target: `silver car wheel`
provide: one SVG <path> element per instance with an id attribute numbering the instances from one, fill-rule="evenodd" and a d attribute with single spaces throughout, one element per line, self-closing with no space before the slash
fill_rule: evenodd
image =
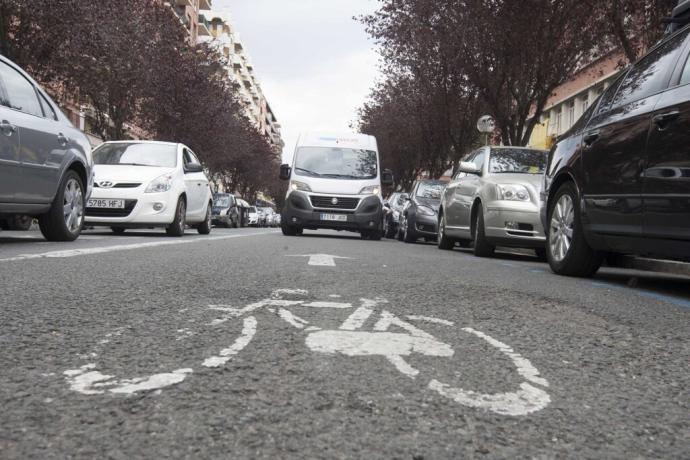
<path id="1" fill-rule="evenodd" d="M 69 232 L 74 233 L 78 231 L 81 227 L 84 215 L 84 206 L 83 193 L 81 187 L 76 179 L 70 179 L 66 184 L 63 196 L 63 210 L 65 225 Z"/>
<path id="2" fill-rule="evenodd" d="M 572 243 L 574 224 L 574 217 L 575 213 L 572 198 L 566 194 L 560 197 L 553 211 L 550 224 L 549 239 L 550 252 L 553 258 L 556 262 L 561 262 L 566 256 Z"/>

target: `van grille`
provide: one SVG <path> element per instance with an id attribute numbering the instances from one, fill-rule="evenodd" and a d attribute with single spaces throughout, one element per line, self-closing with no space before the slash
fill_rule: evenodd
<path id="1" fill-rule="evenodd" d="M 314 208 L 337 209 L 341 209 L 352 210 L 356 209 L 359 203 L 360 199 L 358 198 L 339 197 L 325 196 L 310 196 L 311 203 Z M 338 201 L 334 205 L 333 201 L 334 199 Z"/>

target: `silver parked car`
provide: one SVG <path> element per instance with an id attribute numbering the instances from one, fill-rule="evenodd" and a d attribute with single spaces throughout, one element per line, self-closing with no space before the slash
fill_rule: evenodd
<path id="1" fill-rule="evenodd" d="M 533 248 L 538 257 L 545 258 L 545 235 L 539 216 L 540 194 L 547 155 L 547 151 L 516 147 L 484 147 L 472 153 L 460 165 L 459 171 L 443 192 L 439 214 L 439 231 L 438 246 L 442 249 L 452 249 L 456 242 L 466 246 L 474 240 L 474 255 L 485 257 L 492 256 L 497 245 L 514 247 Z"/>
<path id="2" fill-rule="evenodd" d="M 0 220 L 16 220 L 16 216 L 38 217 L 40 229 L 46 239 L 53 241 L 72 241 L 78 237 L 83 227 L 85 204 L 91 192 L 93 165 L 89 141 L 83 133 L 72 125 L 56 104 L 38 84 L 10 60 L 0 56 Z"/>

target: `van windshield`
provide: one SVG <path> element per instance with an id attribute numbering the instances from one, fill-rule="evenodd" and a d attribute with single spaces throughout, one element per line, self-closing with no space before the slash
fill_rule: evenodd
<path id="1" fill-rule="evenodd" d="M 373 179 L 377 177 L 377 155 L 374 151 L 355 149 L 320 147 L 302 147 L 296 152 L 295 173 L 301 176 L 347 179 Z"/>

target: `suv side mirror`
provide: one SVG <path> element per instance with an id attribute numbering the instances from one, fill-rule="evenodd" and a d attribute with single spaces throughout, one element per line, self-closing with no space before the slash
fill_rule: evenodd
<path id="1" fill-rule="evenodd" d="M 477 175 L 481 175 L 481 171 L 480 170 L 476 165 L 475 163 L 471 162 L 461 162 L 459 166 L 459 171 L 464 173 Z"/>
<path id="2" fill-rule="evenodd" d="M 381 174 L 381 182 L 382 186 L 387 186 L 387 187 L 395 185 L 394 184 L 394 177 L 392 171 L 389 169 L 384 169 Z"/>
<path id="3" fill-rule="evenodd" d="M 188 164 L 184 166 L 184 172 L 187 173 L 194 173 L 203 172 L 203 167 L 201 164 L 195 163 L 188 163 Z"/>
<path id="4" fill-rule="evenodd" d="M 292 169 L 291 168 L 288 164 L 282 164 L 280 167 L 280 171 L 279 178 L 282 180 L 289 180 L 290 178 Z"/>

